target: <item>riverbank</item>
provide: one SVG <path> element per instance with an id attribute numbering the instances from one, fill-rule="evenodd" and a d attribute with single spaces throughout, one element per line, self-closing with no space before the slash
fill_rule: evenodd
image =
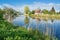
<path id="1" fill-rule="evenodd" d="M 49 14 L 23 14 L 28 17 L 29 16 L 32 18 L 37 18 L 48 19 L 60 19 L 60 14 L 51 14 L 53 15 Z"/>
<path id="2" fill-rule="evenodd" d="M 0 21 L 0 40 L 45 40 L 46 38 L 50 40 L 48 36 L 46 37 L 45 35 L 40 32 L 40 31 L 37 30 L 27 30 L 26 28 L 23 27 L 14 26 L 12 23 L 10 23 L 5 20 L 2 20 Z M 48 37 L 48 38 L 47 37 Z"/>

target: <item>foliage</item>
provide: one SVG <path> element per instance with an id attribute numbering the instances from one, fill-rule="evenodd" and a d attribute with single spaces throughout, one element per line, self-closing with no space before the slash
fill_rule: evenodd
<path id="1" fill-rule="evenodd" d="M 5 6 L 4 9 L 5 13 L 9 14 L 13 17 L 18 16 L 19 12 L 18 12 L 15 10 L 11 8 L 9 8 Z"/>
<path id="2" fill-rule="evenodd" d="M 34 10 L 30 13 L 34 14 L 36 12 Z"/>
<path id="3" fill-rule="evenodd" d="M 4 12 L 1 8 L 0 10 L 0 20 L 4 18 L 3 17 Z"/>
<path id="4" fill-rule="evenodd" d="M 7 12 L 11 14 L 12 16 L 16 15 L 16 14 L 15 10 L 7 8 L 4 9 L 6 10 L 0 10 L 0 40 L 43 40 L 50 39 L 48 35 L 47 38 L 44 34 L 37 30 L 32 30 L 34 29 L 28 30 L 26 28 L 13 25 L 12 23 L 7 22 L 7 20 L 3 20 L 3 15 L 6 11 L 7 9 Z M 25 7 L 25 13 L 28 14 L 29 12 L 29 8 L 27 7 Z M 29 22 L 29 20 L 26 16 L 27 22 L 25 19 L 25 23 L 28 24 Z M 32 11 L 32 15 L 34 12 L 35 11 Z M 47 9 L 46 12 L 48 12 Z"/>
<path id="5" fill-rule="evenodd" d="M 25 6 L 24 10 L 25 14 L 28 14 L 29 12 L 30 11 L 28 6 Z"/>
<path id="6" fill-rule="evenodd" d="M 10 23 L 5 20 L 0 20 L 0 40 L 45 40 L 45 38 L 44 33 L 43 35 L 40 31 L 36 30 L 31 30 L 29 31 L 23 27 L 14 26 L 14 25 Z"/>
<path id="7" fill-rule="evenodd" d="M 41 11 L 45 14 L 49 14 L 49 11 L 45 9 Z"/>
<path id="8" fill-rule="evenodd" d="M 50 12 L 51 14 L 55 14 L 55 10 L 53 6 Z"/>
<path id="9" fill-rule="evenodd" d="M 29 31 L 26 29 L 22 27 L 14 26 L 13 24 L 9 23 L 5 20 L 0 20 L 0 40 L 46 40 L 46 38 L 49 39 L 48 35 L 47 37 L 39 31 L 37 30 L 29 30 Z"/>

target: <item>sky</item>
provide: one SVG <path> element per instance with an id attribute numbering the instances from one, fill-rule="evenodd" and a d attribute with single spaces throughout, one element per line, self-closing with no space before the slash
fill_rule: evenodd
<path id="1" fill-rule="evenodd" d="M 40 8 L 42 11 L 44 9 L 51 10 L 52 7 L 54 6 L 54 7 L 57 12 L 60 11 L 60 0 L 0 0 L 0 8 L 4 8 L 2 7 L 5 6 L 10 7 L 18 11 L 24 11 L 24 7 L 27 6 L 29 6 L 30 10 L 34 10 L 38 8 Z"/>

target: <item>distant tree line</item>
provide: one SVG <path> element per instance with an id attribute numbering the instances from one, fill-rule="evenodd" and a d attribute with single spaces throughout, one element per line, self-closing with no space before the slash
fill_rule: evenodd
<path id="1" fill-rule="evenodd" d="M 52 7 L 50 11 L 46 9 L 43 9 L 42 12 L 44 14 L 60 14 L 60 12 L 56 12 L 54 7 Z M 30 11 L 29 7 L 27 6 L 25 6 L 24 12 L 27 14 L 34 14 L 35 12 L 35 10 Z"/>

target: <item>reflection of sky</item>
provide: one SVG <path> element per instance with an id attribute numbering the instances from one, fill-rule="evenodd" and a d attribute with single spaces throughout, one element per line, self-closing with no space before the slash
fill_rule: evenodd
<path id="1" fill-rule="evenodd" d="M 49 28 L 50 31 L 50 28 L 54 28 L 54 34 L 58 37 L 60 38 L 60 30 L 59 32 L 60 28 L 60 20 L 54 20 L 52 23 L 51 20 L 45 21 L 44 20 L 38 21 L 35 19 L 30 18 L 29 25 L 28 27 L 30 27 L 34 29 L 35 29 L 37 26 L 38 30 L 43 31 L 45 32 L 46 28 L 45 30 L 46 26 L 46 24 Z M 22 15 L 23 16 L 20 16 L 15 19 L 14 19 L 13 23 L 16 25 L 21 26 L 25 26 L 24 19 L 26 18 Z"/>
<path id="2" fill-rule="evenodd" d="M 23 26 L 24 24 L 24 16 L 20 16 L 22 17 L 18 17 L 14 20 L 13 21 L 14 24 L 17 25 Z"/>

